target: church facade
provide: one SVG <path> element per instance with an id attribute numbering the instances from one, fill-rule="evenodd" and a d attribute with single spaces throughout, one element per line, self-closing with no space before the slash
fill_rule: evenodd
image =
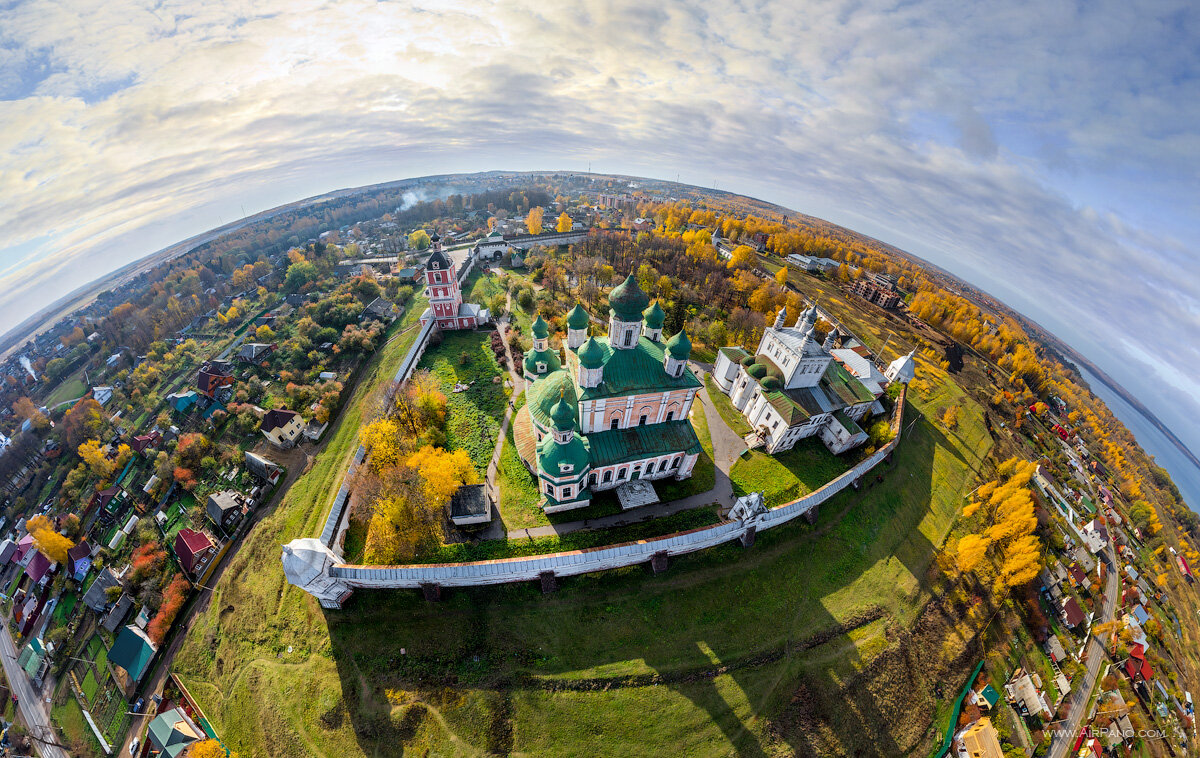
<path id="1" fill-rule="evenodd" d="M 579 304 L 568 314 L 564 348 L 561 353 L 550 346 L 550 326 L 539 316 L 532 326 L 533 348 L 522 361 L 528 401 L 518 414 L 514 430 L 521 458 L 537 476 L 544 511 L 550 513 L 589 505 L 593 492 L 616 488 L 634 480 L 685 479 L 690 476 L 702 450 L 688 417 L 701 384 L 687 366 L 691 345 L 683 330 L 663 340 L 664 313 L 656 302 L 652 306 L 632 275 L 609 294 L 610 311 L 606 336 L 590 336 L 591 318 Z"/>
<path id="2" fill-rule="evenodd" d="M 787 309 L 781 309 L 772 327 L 766 329 L 754 355 L 738 347 L 721 347 L 714 370 L 714 380 L 750 424 L 754 435 L 769 454 L 790 450 L 801 439 L 816 435 L 836 455 L 861 445 L 869 438 L 858 423 L 871 413 L 884 389 L 876 380 L 867 382 L 835 357 L 835 346 L 840 336 L 835 328 L 820 342 L 814 332 L 818 314 L 815 305 L 801 313 L 794 325 L 786 327 Z M 887 381 L 909 381 L 914 373 L 911 354 L 894 362 L 887 372 Z"/>
<path id="3" fill-rule="evenodd" d="M 425 275 L 426 292 L 430 304 L 420 317 L 421 324 L 434 320 L 441 329 L 474 329 L 487 323 L 491 319 L 488 310 L 474 303 L 464 303 L 457 273 L 449 257 L 442 250 L 439 236 L 435 233 L 431 237 L 432 252 L 426 262 Z"/>

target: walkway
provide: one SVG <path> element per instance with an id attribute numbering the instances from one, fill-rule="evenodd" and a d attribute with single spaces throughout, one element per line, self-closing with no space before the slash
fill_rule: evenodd
<path id="1" fill-rule="evenodd" d="M 40 755 L 44 758 L 68 758 L 67 753 L 54 744 L 47 744 L 50 740 L 57 744 L 58 738 L 50 723 L 49 711 L 46 704 L 35 690 L 24 671 L 19 667 L 14 643 L 6 623 L 0 623 L 4 630 L 0 636 L 0 653 L 6 678 L 13 693 L 17 694 L 20 716 L 29 732 Z"/>
<path id="2" fill-rule="evenodd" d="M 1082 683 L 1072 682 L 1072 693 L 1068 705 L 1066 721 L 1055 733 L 1046 758 L 1065 758 L 1069 750 L 1074 747 L 1079 734 L 1080 721 L 1086 714 L 1086 707 L 1101 666 L 1109 659 L 1104 646 L 1094 635 L 1090 635 L 1087 647 L 1087 668 Z M 1105 623 L 1113 619 L 1115 604 L 1119 582 L 1119 574 L 1110 543 L 1106 553 L 1106 560 L 1108 571 L 1108 579 L 1105 591 L 1101 618 L 1093 621 L 1092 628 L 1101 623 Z"/>
<path id="3" fill-rule="evenodd" d="M 496 321 L 496 328 L 501 338 L 507 362 L 512 388 L 512 394 L 498 433 L 493 455 L 489 463 L 485 481 L 487 494 L 494 506 L 493 517 L 488 526 L 480 535 L 480 539 L 505 539 L 506 534 L 503 522 L 499 515 L 500 496 L 498 486 L 497 473 L 499 461 L 514 411 L 516 401 L 524 389 L 524 380 L 514 363 L 507 337 L 507 329 L 511 318 L 507 314 Z M 507 301 L 507 308 L 511 310 L 512 303 L 510 294 Z"/>
<path id="4" fill-rule="evenodd" d="M 744 442 L 724 421 L 714 407 L 706 389 L 702 389 L 696 396 L 707 420 L 713 446 L 714 468 L 714 486 L 710 490 L 681 499 L 664 503 L 658 503 L 607 516 L 530 528 L 513 530 L 508 533 L 509 540 L 560 535 L 580 530 L 606 528 L 633 524 L 716 503 L 725 507 L 731 507 L 734 501 L 733 487 L 729 474 L 733 465 L 747 448 Z"/>

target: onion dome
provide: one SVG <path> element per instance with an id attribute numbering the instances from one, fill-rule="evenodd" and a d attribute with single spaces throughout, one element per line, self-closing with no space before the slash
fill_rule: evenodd
<path id="1" fill-rule="evenodd" d="M 568 372 L 559 370 L 548 374 L 528 385 L 526 391 L 528 399 L 527 404 L 532 417 L 539 429 L 546 430 L 553 426 L 554 422 L 551 416 L 554 406 L 561 400 L 574 409 L 577 408 L 577 395 L 573 379 Z M 573 410 L 572 413 L 577 416 L 577 411 Z"/>
<path id="2" fill-rule="evenodd" d="M 538 468 L 550 477 L 578 477 L 590 466 L 590 454 L 588 446 L 576 432 L 567 443 L 559 443 L 551 436 L 547 436 L 538 446 Z"/>
<path id="3" fill-rule="evenodd" d="M 756 363 L 747 368 L 747 373 L 753 378 L 757 380 L 761 380 L 767 376 L 767 368 L 764 364 Z"/>
<path id="4" fill-rule="evenodd" d="M 531 328 L 531 332 L 534 337 L 541 339 L 549 338 L 549 326 L 539 313 Z"/>
<path id="5" fill-rule="evenodd" d="M 564 431 L 574 428 L 576 419 L 574 409 L 564 401 L 565 389 L 560 389 L 560 394 L 559 399 L 551 409 L 550 414 L 551 419 L 555 428 L 560 431 Z"/>
<path id="6" fill-rule="evenodd" d="M 662 329 L 665 319 L 665 313 L 661 308 L 657 299 L 651 306 L 643 311 L 644 322 L 646 327 L 650 329 Z"/>
<path id="7" fill-rule="evenodd" d="M 777 376 L 767 376 L 762 380 L 761 385 L 764 390 L 773 391 L 778 390 L 782 388 L 782 382 Z"/>
<path id="8" fill-rule="evenodd" d="M 606 357 L 606 352 L 601 344 L 594 337 L 589 337 L 579 349 L 577 355 L 581 365 L 585 368 L 592 369 L 600 368 L 603 364 Z"/>
<path id="9" fill-rule="evenodd" d="M 609 304 L 612 311 L 621 321 L 630 322 L 641 321 L 642 313 L 649 304 L 649 298 L 640 288 L 635 277 L 631 273 L 626 280 L 612 290 L 609 295 Z"/>
<path id="10" fill-rule="evenodd" d="M 430 241 L 433 242 L 437 242 L 441 239 L 440 238 L 436 231 L 435 231 L 430 234 Z"/>
<path id="11" fill-rule="evenodd" d="M 567 325 L 569 329 L 577 330 L 587 328 L 590 321 L 588 314 L 578 303 L 574 307 L 567 316 Z"/>
<path id="12" fill-rule="evenodd" d="M 535 375 L 543 374 L 555 371 L 559 369 L 561 365 L 557 352 L 552 350 L 543 350 L 539 351 L 535 350 L 526 354 L 523 363 L 525 369 L 528 374 Z M 539 371 L 537 365 L 539 362 L 545 365 L 544 371 Z"/>
<path id="13" fill-rule="evenodd" d="M 666 346 L 667 351 L 675 358 L 682 361 L 686 361 L 690 355 L 691 344 L 684 330 L 682 329 L 667 341 Z"/>

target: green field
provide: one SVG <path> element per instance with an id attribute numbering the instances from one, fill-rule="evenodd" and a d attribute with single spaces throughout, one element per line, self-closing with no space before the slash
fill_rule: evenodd
<path id="1" fill-rule="evenodd" d="M 505 372 L 498 364 L 490 347 L 490 332 L 455 331 L 446 333 L 439 345 L 428 348 L 418 365 L 418 370 L 429 370 L 438 381 L 442 392 L 447 397 L 446 440 L 448 449 L 467 451 L 482 480 L 495 449 L 495 444 L 506 407 L 506 399 L 502 382 L 493 381 L 497 377 L 503 378 Z M 472 385 L 467 390 L 456 393 L 452 390 L 457 383 Z"/>
<path id="2" fill-rule="evenodd" d="M 96 693 L 98 685 L 92 670 L 89 668 L 83 680 L 80 685 L 85 697 L 89 704 L 95 700 Z"/>
<path id="3" fill-rule="evenodd" d="M 801 440 L 790 450 L 774 455 L 768 455 L 758 450 L 747 451 L 733 466 L 730 477 L 737 495 L 753 492 L 762 492 L 768 506 L 782 505 L 818 489 L 850 468 L 850 452 L 838 457 L 829 452 L 817 437 L 813 436 Z"/>
<path id="4" fill-rule="evenodd" d="M 532 584 L 451 591 L 441 603 L 429 604 L 412 591 L 358 592 L 345 611 L 323 611 L 309 596 L 285 583 L 279 563 L 281 543 L 318 532 L 353 446 L 367 383 L 383 378 L 401 355 L 394 345 L 382 351 L 315 464 L 250 535 L 222 577 L 207 611 L 198 618 L 176 660 L 176 670 L 229 746 L 244 756 L 339 756 L 508 752 L 544 755 L 660 755 L 665 747 L 685 755 L 845 754 L 892 755 L 922 746 L 937 705 L 931 678 L 942 650 L 908 650 L 900 631 L 914 626 L 930 595 L 925 574 L 991 446 L 979 408 L 948 382 L 912 396 L 903 439 L 881 483 L 842 493 L 823 505 L 815 528 L 798 522 L 760 534 L 751 550 L 730 545 L 674 560 L 664 576 L 639 567 L 562 581 L 558 592 L 545 598 Z M 930 421 L 947 402 L 962 403 L 962 420 L 953 432 Z M 921 664 L 903 676 L 890 674 L 910 656 Z"/>
<path id="5" fill-rule="evenodd" d="M 52 409 L 58 404 L 77 399 L 81 397 L 87 392 L 88 388 L 83 379 L 84 371 L 82 367 L 69 376 L 64 378 L 47 396 L 43 404 L 48 408 Z"/>
<path id="6" fill-rule="evenodd" d="M 722 392 L 710 375 L 705 375 L 704 380 L 708 395 L 711 399 L 714 407 L 725 422 L 734 432 L 743 437 L 753 431 L 743 415 L 734 408 L 728 396 Z"/>

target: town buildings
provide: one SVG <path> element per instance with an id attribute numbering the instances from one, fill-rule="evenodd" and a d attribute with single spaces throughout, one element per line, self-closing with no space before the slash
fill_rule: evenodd
<path id="1" fill-rule="evenodd" d="M 713 375 L 720 389 L 730 396 L 733 406 L 746 417 L 754 431 L 754 441 L 770 453 L 786 451 L 802 439 L 816 434 L 831 452 L 839 454 L 864 443 L 869 436 L 857 423 L 871 412 L 884 389 L 877 371 L 873 373 L 846 354 L 842 358 L 864 376 L 857 376 L 832 353 L 840 336 L 835 328 L 820 342 L 815 335 L 817 308 L 813 306 L 801 314 L 793 326 L 786 326 L 787 308 L 780 310 L 772 327 L 766 329 L 754 355 L 738 347 L 720 348 Z M 912 377 L 912 354 L 889 367 L 894 377 L 885 381 L 909 381 Z"/>
<path id="2" fill-rule="evenodd" d="M 588 506 L 593 492 L 621 487 L 634 481 L 690 477 L 701 447 L 687 416 L 701 384 L 686 366 L 692 345 L 683 331 L 663 341 L 664 313 L 656 302 L 653 306 L 632 275 L 609 294 L 610 315 L 607 336 L 589 336 L 590 318 L 579 304 L 568 314 L 564 356 L 550 346 L 550 326 L 540 317 L 532 324 L 533 349 L 524 357 L 523 373 L 529 383 L 527 404 L 518 414 L 515 429 L 518 451 L 537 477 L 546 513 Z"/>
<path id="3" fill-rule="evenodd" d="M 286 409 L 274 409 L 267 412 L 262 419 L 260 430 L 265 437 L 276 446 L 282 448 L 289 448 L 295 445 L 304 430 L 304 421 L 299 413 Z"/>

